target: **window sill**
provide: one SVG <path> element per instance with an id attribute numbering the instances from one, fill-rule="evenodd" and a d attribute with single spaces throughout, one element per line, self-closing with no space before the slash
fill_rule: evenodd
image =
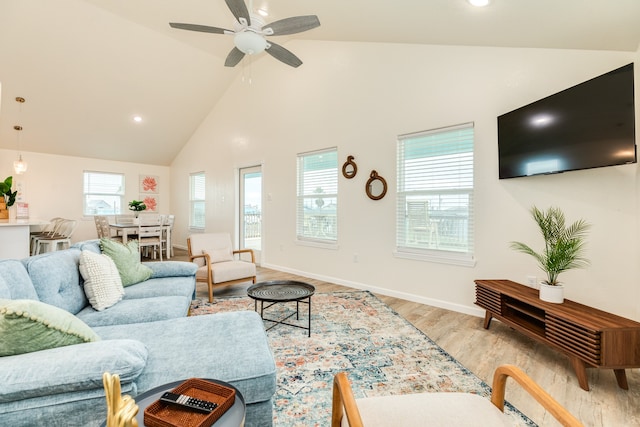
<path id="1" fill-rule="evenodd" d="M 427 251 L 414 252 L 403 250 L 393 250 L 393 255 L 397 258 L 407 259 L 419 261 L 433 262 L 468 267 L 475 267 L 476 262 L 472 255 L 465 253 L 461 253 L 441 251 L 433 251 L 425 252 Z"/>
<path id="2" fill-rule="evenodd" d="M 340 246 L 336 243 L 330 243 L 318 241 L 304 240 L 296 239 L 294 243 L 301 246 L 305 246 L 318 248 L 332 250 L 338 250 Z"/>

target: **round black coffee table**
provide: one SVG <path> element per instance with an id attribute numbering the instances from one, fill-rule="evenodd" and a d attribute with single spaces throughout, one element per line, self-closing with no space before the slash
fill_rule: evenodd
<path id="1" fill-rule="evenodd" d="M 260 313 L 262 320 L 275 323 L 266 330 L 268 331 L 279 324 L 286 325 L 308 330 L 308 336 L 311 336 L 311 297 L 315 291 L 315 286 L 300 281 L 282 280 L 276 280 L 272 281 L 262 282 L 252 285 L 247 289 L 247 293 L 250 298 L 254 299 L 254 308 L 257 312 L 258 301 L 260 301 Z M 279 320 L 268 319 L 264 317 L 264 309 L 279 303 L 292 302 L 296 301 L 296 311 Z M 308 304 L 308 323 L 307 327 L 284 322 L 295 314 L 298 321 L 299 319 L 299 303 Z M 265 306 L 264 302 L 271 303 Z"/>

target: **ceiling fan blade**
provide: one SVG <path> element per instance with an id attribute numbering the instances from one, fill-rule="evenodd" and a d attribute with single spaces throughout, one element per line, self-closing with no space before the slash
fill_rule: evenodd
<path id="1" fill-rule="evenodd" d="M 251 25 L 250 16 L 249 12 L 244 0 L 225 0 L 228 7 L 239 23 L 243 24 L 241 18 L 246 20 L 246 25 Z"/>
<path id="2" fill-rule="evenodd" d="M 319 18 L 315 15 L 310 15 L 306 16 L 299 16 L 287 18 L 273 22 L 262 27 L 262 30 L 268 35 L 272 35 L 276 36 L 294 34 L 309 30 L 320 26 Z"/>
<path id="3" fill-rule="evenodd" d="M 290 51 L 279 45 L 270 41 L 265 51 L 275 58 L 286 64 L 291 66 L 295 68 L 299 67 L 302 63 L 302 61 Z"/>
<path id="4" fill-rule="evenodd" d="M 227 57 L 224 65 L 227 67 L 233 67 L 237 65 L 243 58 L 246 55 L 236 47 L 234 47 L 230 52 Z"/>
<path id="5" fill-rule="evenodd" d="M 194 31 L 210 33 L 222 34 L 229 33 L 233 33 L 233 31 L 221 28 L 214 27 L 201 25 L 192 24 L 184 23 L 168 23 L 173 28 Z"/>

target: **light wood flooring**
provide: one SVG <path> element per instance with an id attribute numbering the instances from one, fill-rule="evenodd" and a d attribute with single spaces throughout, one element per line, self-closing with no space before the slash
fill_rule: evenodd
<path id="1" fill-rule="evenodd" d="M 375 295 L 423 332 L 467 368 L 491 386 L 493 371 L 501 364 L 514 364 L 522 369 L 587 426 L 640 426 L 640 369 L 627 370 L 629 388 L 626 392 L 618 387 L 612 370 L 588 369 L 590 391 L 585 391 L 580 388 L 570 363 L 565 356 L 534 341 L 494 319 L 489 330 L 483 328 L 481 318 L 382 295 Z M 514 383 L 509 380 L 506 395 L 508 400 L 540 426 L 559 426 L 556 421 Z M 343 286 L 258 267 L 258 281 L 284 279 L 305 281 L 314 285 L 317 293 L 354 290 Z M 246 295 L 246 289 L 251 283 L 227 286 L 221 285 L 214 287 L 214 298 L 233 296 Z M 206 283 L 199 283 L 197 287 L 197 297 L 207 299 Z M 186 251 L 176 249 L 176 256 L 171 260 L 187 260 Z"/>

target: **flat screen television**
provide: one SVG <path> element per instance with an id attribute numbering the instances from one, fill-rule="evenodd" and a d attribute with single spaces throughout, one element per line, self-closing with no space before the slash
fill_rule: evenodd
<path id="1" fill-rule="evenodd" d="M 637 162 L 635 139 L 634 79 L 633 63 L 622 67 L 497 117 L 498 127 L 499 178 L 503 179 L 626 164 Z"/>

